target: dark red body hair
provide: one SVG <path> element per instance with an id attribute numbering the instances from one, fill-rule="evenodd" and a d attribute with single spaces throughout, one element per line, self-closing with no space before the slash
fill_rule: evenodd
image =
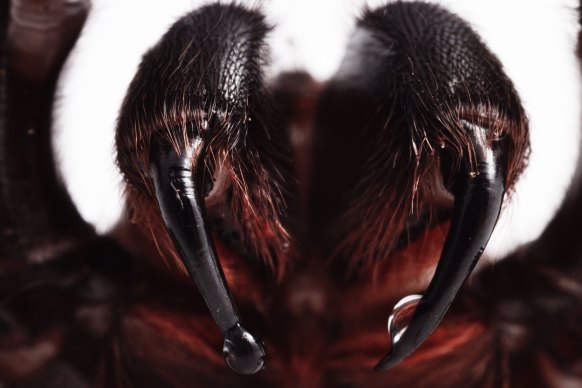
<path id="1" fill-rule="evenodd" d="M 374 366 L 387 349 L 386 316 L 398 299 L 423 287 L 438 259 L 448 226 L 446 216 L 427 224 L 424 231 L 398 246 L 398 238 L 406 223 L 405 216 L 395 221 L 394 235 L 377 237 L 390 242 L 390 260 L 354 260 L 366 247 L 352 244 L 370 231 L 370 224 L 346 237 L 343 229 L 316 236 L 331 244 L 315 245 L 314 234 L 302 235 L 295 221 L 308 219 L 313 229 L 339 218 L 346 224 L 357 222 L 351 213 L 334 219 L 334 202 L 317 214 L 313 206 L 322 202 L 306 200 L 310 189 L 323 197 L 330 195 L 319 182 L 312 182 L 313 170 L 325 170 L 310 150 L 319 146 L 313 131 L 324 88 L 301 73 L 281 78 L 271 94 L 279 125 L 298 128 L 307 140 L 299 146 L 264 144 L 259 135 L 249 149 L 257 153 L 248 165 L 220 164 L 232 181 L 243 178 L 246 185 L 254 179 L 269 190 L 251 197 L 250 204 L 236 201 L 245 195 L 235 194 L 231 209 L 240 216 L 239 225 L 251 219 L 244 232 L 251 240 L 265 230 L 272 231 L 266 245 L 246 247 L 257 255 L 250 261 L 216 236 L 218 254 L 244 319 L 264 337 L 268 352 L 267 369 L 253 376 L 240 376 L 228 370 L 221 353 L 222 339 L 194 285 L 185 277 L 154 205 L 152 190 L 138 168 L 147 164 L 147 150 L 130 150 L 136 143 L 122 145 L 121 164 L 135 174 L 129 194 L 133 220 L 141 223 L 141 229 L 126 224 L 107 237 L 98 237 L 82 221 L 57 183 L 48 186 L 40 182 L 51 177 L 34 168 L 17 170 L 31 185 L 3 191 L 0 269 L 0 383 L 9 387 L 265 387 L 552 387 L 575 386 L 582 382 L 582 250 L 578 234 L 582 227 L 582 194 L 575 191 L 541 238 L 495 266 L 481 270 L 462 291 L 442 325 L 415 354 L 385 374 L 372 371 Z M 0 108 L 3 158 L 17 165 L 49 166 L 50 152 L 21 152 L 8 135 L 30 127 L 45 136 L 40 145 L 49 150 L 50 114 L 55 79 L 82 23 L 85 10 L 65 19 L 57 33 L 47 36 L 49 44 L 62 48 L 40 79 L 30 79 L 8 53 L 20 37 L 6 35 L 9 2 L 1 5 L 2 53 Z M 516 144 L 520 144 L 508 181 L 513 182 L 527 151 L 518 112 Z M 26 86 L 32 95 L 48 96 L 32 107 L 31 122 L 23 122 L 22 93 Z M 432 180 L 438 171 L 427 152 L 419 174 Z M 340 240 L 354 248 L 347 259 L 340 260 L 333 249 Z M 294 244 L 288 253 L 272 255 L 289 261 L 272 260 L 270 246 Z M 400 194 L 413 188 L 408 180 L 394 183 Z M 0 183 L 4 189 L 16 182 L 13 176 L 0 175 Z M 16 200 L 32 205 L 19 213 L 10 210 Z M 33 262 L 38 250 L 51 253 L 49 261 Z M 421 204 L 441 195 L 429 191 L 419 194 Z M 59 203 L 62 213 L 45 210 L 56 206 L 51 197 L 66 198 Z M 362 213 L 371 201 L 363 200 L 355 209 Z M 292 208 L 291 217 L 280 210 L 283 202 Z M 160 255 L 149 239 L 155 233 Z M 56 9 L 67 10 L 63 2 L 55 2 Z M 245 160 L 245 154 L 228 157 Z M 250 214 L 250 209 L 261 209 L 259 214 Z M 273 175 L 280 179 L 265 183 Z M 141 128 L 139 134 L 152 135 Z"/>

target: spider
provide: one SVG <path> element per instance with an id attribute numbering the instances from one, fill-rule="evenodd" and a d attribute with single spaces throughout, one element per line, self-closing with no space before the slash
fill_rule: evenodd
<path id="1" fill-rule="evenodd" d="M 581 271 L 577 232 L 581 226 L 578 174 L 580 87 L 577 57 L 578 5 L 566 0 L 550 5 L 542 1 L 509 3 L 392 1 L 365 4 L 336 2 L 298 14 L 298 5 L 281 2 L 139 2 L 14 0 L 1 4 L 0 123 L 0 384 L 11 387 L 64 386 L 148 387 L 235 386 L 389 386 L 402 387 L 577 386 L 582 382 Z M 94 170 L 93 148 L 118 171 L 123 198 Z M 85 127 L 114 133 L 114 149 L 101 148 Z M 121 212 L 88 214 L 109 196 Z M 84 141 L 58 146 L 75 134 L 83 134 Z M 81 185 L 89 194 L 87 208 L 78 192 Z M 156 16 L 142 25 L 132 22 L 142 15 Z M 489 9 L 496 18 L 492 23 L 481 17 Z M 123 32 L 110 32 L 119 20 Z M 75 180 L 75 166 L 85 180 Z"/>

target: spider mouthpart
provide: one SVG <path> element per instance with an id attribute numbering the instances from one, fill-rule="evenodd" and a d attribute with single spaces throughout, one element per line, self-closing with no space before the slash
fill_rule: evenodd
<path id="1" fill-rule="evenodd" d="M 215 322 L 225 337 L 224 352 L 228 365 L 239 374 L 252 374 L 263 368 L 265 357 L 263 345 L 242 326 L 230 289 L 240 291 L 239 284 L 228 285 L 224 273 L 230 274 L 229 257 L 219 263 L 216 248 L 228 247 L 247 258 L 251 257 L 280 278 L 285 268 L 284 245 L 290 238 L 283 216 L 286 210 L 287 187 L 291 187 L 291 166 L 285 131 L 278 124 L 274 104 L 264 86 L 262 67 L 268 53 L 263 42 L 270 28 L 261 13 L 239 5 L 215 3 L 200 7 L 180 18 L 144 57 L 127 93 L 120 115 L 116 136 L 119 166 L 128 184 L 128 200 L 134 220 L 155 243 L 161 256 L 176 270 L 185 269 L 196 284 Z"/>
<path id="2" fill-rule="evenodd" d="M 241 374 L 254 374 L 263 368 L 265 360 L 266 354 L 263 344 L 252 336 L 250 333 L 239 324 L 237 324 L 225 333 L 225 337 L 223 349 L 223 353 L 226 361 L 230 368 Z"/>
<path id="3" fill-rule="evenodd" d="M 375 366 L 378 371 L 389 369 L 414 352 L 440 324 L 464 283 L 477 264 L 488 243 L 498 219 L 506 192 L 510 192 L 524 166 L 529 144 L 527 120 L 516 91 L 497 58 L 490 52 L 477 33 L 459 17 L 438 6 L 421 2 L 394 2 L 363 14 L 339 72 L 339 79 L 377 104 L 374 144 L 370 147 L 374 165 L 383 167 L 368 169 L 382 173 L 372 179 L 400 189 L 374 192 L 401 213 L 397 216 L 402 219 L 414 210 L 412 206 L 400 206 L 399 193 L 405 191 L 422 203 L 430 192 L 447 191 L 454 199 L 449 228 L 433 277 L 424 291 L 415 289 L 409 293 L 422 294 L 420 300 L 396 306 L 392 313 L 390 336 L 392 344 L 388 354 Z M 393 217 L 376 226 L 376 230 L 401 227 Z"/>
<path id="4" fill-rule="evenodd" d="M 452 189 L 455 196 L 454 212 L 451 224 L 435 274 L 428 287 L 419 302 L 413 315 L 404 332 L 399 331 L 398 335 L 392 335 L 392 349 L 376 367 L 377 371 L 389 369 L 416 350 L 436 328 L 448 310 L 462 285 L 474 268 L 489 241 L 500 212 L 505 191 L 505 156 L 500 142 L 487 143 L 488 129 L 473 124 L 466 121 L 461 121 L 473 146 L 477 174 L 475 174 L 469 157 L 464 157 L 458 172 Z M 397 316 L 398 305 L 391 316 Z"/>
<path id="5" fill-rule="evenodd" d="M 166 227 L 185 267 L 199 289 L 216 323 L 225 336 L 224 353 L 228 365 L 235 371 L 242 374 L 252 374 L 261 369 L 264 363 L 265 353 L 263 346 L 254 336 L 241 326 L 237 311 L 225 280 L 223 270 L 218 262 L 215 248 L 206 224 L 203 179 L 204 170 L 202 161 L 205 153 L 203 140 L 194 137 L 187 145 L 180 141 L 178 153 L 170 143 L 159 144 L 152 150 L 151 165 L 151 173 L 154 183 L 158 204 Z"/>

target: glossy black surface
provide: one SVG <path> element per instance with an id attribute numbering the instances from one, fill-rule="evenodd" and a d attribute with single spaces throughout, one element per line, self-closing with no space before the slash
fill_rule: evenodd
<path id="1" fill-rule="evenodd" d="M 194 138 L 189 145 L 180 144 L 182 153 L 178 154 L 170 144 L 160 144 L 152 154 L 151 168 L 159 207 L 167 229 L 182 260 L 192 278 L 196 283 L 216 323 L 225 335 L 225 356 L 228 364 L 234 370 L 240 373 L 249 374 L 258 371 L 263 364 L 264 352 L 261 345 L 252 340 L 253 336 L 240 327 L 238 315 L 220 266 L 217 260 L 216 252 L 205 222 L 203 189 L 201 181 L 202 168 L 198 167 L 197 161 L 201 160 L 204 150 L 202 139 Z"/>
<path id="2" fill-rule="evenodd" d="M 239 373 L 244 374 L 253 374 L 261 370 L 264 366 L 266 354 L 263 344 L 238 323 L 225 333 L 225 337 L 223 349 L 223 353 L 226 361 L 230 368 Z"/>
<path id="3" fill-rule="evenodd" d="M 458 172 L 453 190 L 455 197 L 454 215 L 435 274 L 420 302 L 407 328 L 398 341 L 394 342 L 390 352 L 377 366 L 376 370 L 387 370 L 415 351 L 437 327 L 450 307 L 459 290 L 476 265 L 488 242 L 500 213 L 504 195 L 504 157 L 500 142 L 494 141 L 491 148 L 487 143 L 488 130 L 464 121 L 463 125 L 470 137 L 475 153 L 476 171 L 472 171 L 470 162 L 466 159 Z"/>

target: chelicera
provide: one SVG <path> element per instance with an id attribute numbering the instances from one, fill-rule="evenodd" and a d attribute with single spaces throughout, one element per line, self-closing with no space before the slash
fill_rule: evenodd
<path id="1" fill-rule="evenodd" d="M 56 359 L 72 364 L 76 376 L 94 385 L 131 380 L 131 384 L 186 386 L 191 376 L 200 384 L 267 384 L 309 382 L 314 385 L 410 384 L 418 360 L 434 351 L 434 367 L 450 357 L 454 366 L 476 359 L 478 351 L 467 351 L 470 344 L 482 349 L 497 338 L 487 330 L 485 306 L 503 306 L 504 291 L 485 293 L 494 275 L 482 275 L 473 287 L 460 291 L 485 249 L 502 208 L 527 164 L 529 149 L 528 119 L 517 93 L 499 61 L 466 21 L 443 7 L 421 2 L 390 2 L 361 13 L 338 71 L 327 83 L 318 83 L 304 72 L 284 73 L 268 80 L 264 73 L 270 59 L 267 38 L 277 27 L 269 24 L 260 8 L 220 3 L 199 6 L 178 19 L 144 56 L 120 108 L 116 128 L 116 159 L 124 180 L 130 237 L 98 237 L 76 212 L 50 164 L 49 115 L 55 80 L 87 10 L 80 4 L 55 6 L 55 14 L 67 21 L 54 41 L 56 54 L 38 81 L 25 72 L 26 66 L 13 63 L 21 48 L 5 17 L 2 130 L 6 161 L 2 162 L 5 205 L 3 255 L 10 258 L 3 271 L 6 323 L 37 339 L 45 330 L 54 329 L 54 352 L 23 372 L 8 361 L 4 367 L 9 384 L 40 371 Z M 487 356 L 476 374 L 460 373 L 445 384 L 493 384 L 507 378 L 500 371 L 512 354 L 511 345 L 501 344 L 503 357 Z M 52 309 L 46 327 L 34 322 L 38 312 L 30 309 L 38 300 L 65 307 Z M 26 117 L 26 82 L 39 93 L 38 116 Z M 515 272 L 516 258 L 501 266 L 500 285 Z M 80 351 L 73 342 L 87 335 L 95 352 Z M 222 375 L 221 352 L 232 371 L 251 376 Z M 389 342 L 378 340 L 389 314 Z M 17 2 L 9 5 L 17 11 L 35 6 Z M 456 299 L 449 322 L 437 328 Z M 18 339 L 1 350 L 19 349 Z M 30 186 L 50 193 L 39 197 Z M 520 294 L 507 285 L 507 295 Z M 430 361 L 418 370 L 431 370 Z"/>

